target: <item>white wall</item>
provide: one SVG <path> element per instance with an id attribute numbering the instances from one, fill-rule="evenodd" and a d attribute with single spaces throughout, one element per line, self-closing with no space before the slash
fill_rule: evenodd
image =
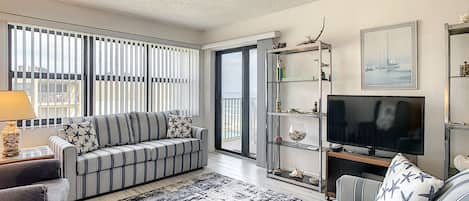
<path id="1" fill-rule="evenodd" d="M 131 33 L 131 34 L 163 39 L 196 44 L 200 44 L 201 36 L 201 32 L 197 30 L 156 21 L 115 13 L 67 4 L 56 0 L 0 0 L 0 19 L 6 19 L 14 21 L 21 20 L 21 22 L 31 22 L 54 26 L 61 26 L 64 28 L 80 31 L 86 31 L 96 32 L 93 28 L 105 29 L 118 32 Z M 13 13 L 17 15 L 22 15 L 41 19 L 45 19 L 53 21 L 70 23 L 71 25 L 49 22 L 40 21 L 32 19 L 23 19 L 19 17 L 5 16 L 5 13 Z M 87 31 L 86 27 L 77 27 L 72 24 L 90 27 Z M 107 31 L 99 30 L 99 34 Z M 117 33 L 109 33 L 114 35 Z M 136 37 L 134 36 L 126 36 L 129 37 Z"/>
<path id="2" fill-rule="evenodd" d="M 162 42 L 167 44 L 180 45 L 194 47 L 199 47 L 202 36 L 201 32 L 196 30 L 179 26 L 171 25 L 159 22 L 102 11 L 81 7 L 74 6 L 57 1 L 47 0 L 0 0 L 0 90 L 6 90 L 8 85 L 7 42 L 7 22 L 22 23 L 81 32 L 102 34 L 110 36 L 155 42 Z M 48 140 L 48 136 L 55 134 L 55 128 L 42 128 L 40 129 L 26 129 L 22 131 L 20 145 L 22 147 L 28 147 L 47 144 Z M 4 125 L 0 125 L 1 130 Z M 195 119 L 196 124 L 199 121 Z M 0 151 L 2 146 L 0 143 Z"/>
<path id="3" fill-rule="evenodd" d="M 270 31 L 281 31 L 281 41 L 286 41 L 290 45 L 294 45 L 304 40 L 305 35 L 316 34 L 319 30 L 322 16 L 326 16 L 326 31 L 321 39 L 333 45 L 333 63 L 334 67 L 333 94 L 366 94 L 389 95 L 418 95 L 426 97 L 425 140 L 425 155 L 419 158 L 419 165 L 425 170 L 442 177 L 443 171 L 444 108 L 444 98 L 446 63 L 445 32 L 444 23 L 457 23 L 458 16 L 465 12 L 469 12 L 469 2 L 464 0 L 330 0 L 319 0 L 306 5 L 241 22 L 212 29 L 204 32 L 204 42 L 209 43 Z M 367 91 L 361 90 L 360 67 L 360 29 L 395 24 L 419 19 L 419 90 Z M 204 66 L 206 74 L 210 72 L 210 66 Z M 289 63 L 293 65 L 304 65 L 301 63 Z M 207 83 L 214 80 L 206 79 Z M 206 94 L 206 99 L 211 96 Z M 211 111 L 210 107 L 206 111 Z"/>

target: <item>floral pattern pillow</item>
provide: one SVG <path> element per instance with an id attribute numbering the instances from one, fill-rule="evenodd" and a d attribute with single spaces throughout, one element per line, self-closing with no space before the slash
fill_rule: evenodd
<path id="1" fill-rule="evenodd" d="M 191 132 L 192 134 L 192 119 L 193 118 L 184 116 L 176 115 L 169 115 L 168 122 L 167 138 L 188 138 L 192 137 Z"/>
<path id="2" fill-rule="evenodd" d="M 83 121 L 85 122 L 75 123 L 65 124 L 63 125 L 65 136 L 64 136 L 66 140 L 75 146 L 79 155 L 98 149 L 99 146 L 97 138 L 96 132 L 92 124 L 88 121 Z"/>

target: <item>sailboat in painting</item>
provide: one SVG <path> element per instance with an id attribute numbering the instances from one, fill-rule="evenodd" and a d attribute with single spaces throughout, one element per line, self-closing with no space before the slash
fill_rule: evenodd
<path id="1" fill-rule="evenodd" d="M 390 59 L 389 52 L 389 33 L 386 33 L 386 44 L 384 53 L 384 57 L 381 58 L 379 63 L 375 65 L 367 65 L 365 71 L 373 71 L 377 70 L 379 71 L 383 71 L 383 70 L 388 72 L 399 69 L 400 67 L 399 63 L 397 61 Z"/>
<path id="2" fill-rule="evenodd" d="M 417 22 L 410 22 L 400 24 L 368 29 L 361 32 L 362 48 L 362 62 L 363 72 L 362 87 L 367 88 L 379 88 L 383 89 L 390 88 L 404 88 L 413 89 L 417 87 L 416 77 L 417 79 Z"/>
<path id="3" fill-rule="evenodd" d="M 383 34 L 382 39 L 385 40 L 381 45 L 375 43 L 375 48 L 374 50 L 377 56 L 374 60 L 372 60 L 366 64 L 365 68 L 365 72 L 367 76 L 367 83 L 373 85 L 388 85 L 397 86 L 410 85 L 412 78 L 412 74 L 411 65 L 408 61 L 405 54 L 403 56 L 401 48 L 403 47 L 393 43 L 397 42 L 395 37 L 401 37 L 395 33 L 387 32 Z"/>

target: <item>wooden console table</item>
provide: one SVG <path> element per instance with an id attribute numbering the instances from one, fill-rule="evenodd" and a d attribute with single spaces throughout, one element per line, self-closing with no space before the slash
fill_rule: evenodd
<path id="1" fill-rule="evenodd" d="M 365 175 L 375 175 L 379 177 L 384 177 L 392 159 L 387 158 L 383 158 L 358 154 L 346 152 L 336 152 L 328 151 L 327 154 L 327 158 L 326 163 L 327 167 L 326 172 L 327 183 L 326 190 L 326 196 L 329 200 L 330 197 L 335 197 L 336 189 L 336 180 L 344 175 L 349 175 L 363 177 L 368 177 Z"/>

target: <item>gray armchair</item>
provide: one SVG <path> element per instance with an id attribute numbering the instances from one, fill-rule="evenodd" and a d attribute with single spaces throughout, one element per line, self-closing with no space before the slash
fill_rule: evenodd
<path id="1" fill-rule="evenodd" d="M 337 201 L 374 201 L 377 194 L 381 185 L 381 182 L 363 178 L 348 175 L 344 175 L 336 181 L 336 185 L 337 189 L 336 196 Z M 463 171 L 452 177 L 446 180 L 444 186 L 436 193 L 436 197 L 433 198 L 432 201 L 469 201 L 469 169 L 464 171 Z"/>
<path id="2" fill-rule="evenodd" d="M 374 201 L 379 191 L 379 189 L 382 183 L 378 181 L 347 175 L 340 177 L 336 182 L 336 201 Z"/>
<path id="3" fill-rule="evenodd" d="M 30 201 L 60 201 L 67 200 L 69 189 L 69 184 L 67 180 L 60 178 L 60 165 L 58 160 L 54 159 L 49 159 L 47 160 L 38 160 L 2 165 L 0 167 L 0 200 L 19 201 L 27 200 Z"/>

